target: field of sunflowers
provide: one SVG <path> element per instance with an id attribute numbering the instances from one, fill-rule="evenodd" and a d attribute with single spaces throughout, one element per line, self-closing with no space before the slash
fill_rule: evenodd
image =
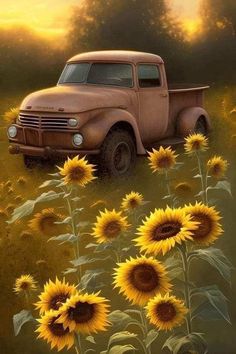
<path id="1" fill-rule="evenodd" d="M 234 300 L 236 293 L 234 266 L 235 230 L 235 197 L 236 176 L 235 172 L 236 124 L 235 89 L 226 88 L 208 93 L 206 103 L 213 120 L 213 132 L 208 138 L 196 133 L 186 138 L 185 145 L 176 149 L 168 147 L 150 151 L 147 157 L 140 158 L 132 176 L 120 179 L 98 178 L 95 167 L 85 158 L 76 157 L 62 162 L 57 166 L 40 166 L 31 170 L 26 170 L 20 157 L 8 156 L 5 129 L 7 122 L 15 117 L 17 110 L 8 108 L 18 106 L 21 97 L 12 97 L 3 102 L 0 132 L 1 156 L 0 236 L 1 288 L 0 297 L 1 301 L 0 352 L 4 354 L 43 354 L 52 352 L 110 354 L 134 353 L 231 354 L 236 352 L 235 328 L 236 308 Z"/>

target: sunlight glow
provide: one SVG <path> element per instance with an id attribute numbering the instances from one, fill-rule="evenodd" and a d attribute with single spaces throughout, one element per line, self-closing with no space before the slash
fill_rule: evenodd
<path id="1" fill-rule="evenodd" d="M 201 32 L 201 29 L 202 25 L 201 20 L 196 18 L 197 19 L 186 19 L 182 20 L 182 27 L 186 35 L 186 39 L 191 41 L 192 40 L 198 36 Z"/>

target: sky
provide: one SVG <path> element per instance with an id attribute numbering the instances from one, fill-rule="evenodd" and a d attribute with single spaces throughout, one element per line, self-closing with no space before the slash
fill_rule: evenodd
<path id="1" fill-rule="evenodd" d="M 50 37 L 63 35 L 66 31 L 66 24 L 68 20 L 71 6 L 78 4 L 81 0 L 0 0 L 0 27 L 10 27 L 16 25 L 26 25 L 33 29 L 41 35 Z M 198 20 L 197 17 L 197 11 L 200 0 L 166 0 L 170 3 L 171 7 L 176 14 L 182 18 L 186 31 L 190 33 L 196 30 Z"/>

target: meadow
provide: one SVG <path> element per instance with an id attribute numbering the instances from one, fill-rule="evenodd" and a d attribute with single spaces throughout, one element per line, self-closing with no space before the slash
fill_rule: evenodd
<path id="1" fill-rule="evenodd" d="M 0 328 L 0 352 L 6 354 L 43 354 L 51 352 L 50 347 L 43 340 L 36 340 L 35 323 L 31 321 L 25 324 L 18 335 L 14 337 L 13 316 L 25 308 L 31 309 L 36 318 L 40 317 L 34 305 L 44 285 L 50 279 L 55 282 L 56 276 L 61 279 L 65 276 L 70 285 L 79 283 L 78 272 L 70 271 L 72 267 L 70 261 L 75 258 L 74 242 L 60 242 L 49 239 L 58 235 L 68 233 L 68 225 L 64 223 L 52 224 L 48 223 L 45 230 L 37 230 L 37 225 L 31 223 L 33 218 L 44 209 L 53 208 L 59 221 L 69 216 L 63 198 L 37 204 L 32 213 L 9 224 L 5 223 L 11 219 L 13 210 L 28 200 L 37 198 L 41 193 L 51 190 L 51 185 L 38 189 L 43 183 L 53 177 L 48 175 L 58 173 L 57 167 L 47 166 L 27 170 L 24 166 L 21 156 L 10 156 L 7 149 L 6 124 L 1 117 L 0 125 L 1 166 L 0 183 L 1 194 L 0 199 L 0 283 L 1 287 L 0 298 L 0 316 L 2 320 Z M 165 208 L 170 201 L 166 197 L 166 181 L 161 174 L 151 172 L 147 157 L 140 157 L 132 175 L 121 179 L 96 179 L 79 190 L 75 208 L 79 210 L 80 226 L 84 235 L 80 241 L 80 256 L 93 256 L 95 246 L 87 247 L 95 242 L 92 230 L 100 211 L 116 209 L 120 210 L 122 198 L 132 191 L 141 193 L 145 201 L 138 211 L 127 215 L 127 222 L 131 225 L 128 233 L 130 241 L 137 237 L 136 228 L 142 224 L 142 220 L 156 208 Z M 236 161 L 236 87 L 214 87 L 206 94 L 206 107 L 212 118 L 213 130 L 209 138 L 209 148 L 203 155 L 204 161 L 216 154 L 221 156 L 229 162 L 227 180 L 231 182 L 232 196 L 225 190 L 209 190 L 209 198 L 219 211 L 222 217 L 222 226 L 224 233 L 215 244 L 235 266 L 234 250 L 236 246 L 235 235 L 236 223 L 235 219 L 236 207 L 235 201 L 236 183 L 235 165 Z M 208 345 L 209 354 L 235 354 L 236 342 L 234 334 L 236 329 L 236 305 L 234 300 L 236 295 L 236 286 L 233 280 L 235 275 L 233 270 L 231 284 L 224 280 L 219 272 L 203 260 L 196 259 L 192 265 L 190 275 L 192 281 L 200 286 L 216 284 L 228 300 L 229 313 L 231 324 L 218 319 L 210 321 L 199 319 L 193 319 L 194 332 L 203 333 Z M 108 247 L 101 256 L 102 260 L 82 265 L 82 271 L 105 269 L 105 273 L 100 277 L 91 278 L 87 284 L 90 292 L 101 290 L 101 296 L 112 300 L 112 310 L 127 311 L 135 308 L 122 295 L 118 295 L 118 289 L 113 289 L 111 275 L 119 257 Z M 201 195 L 195 197 L 201 189 L 199 178 L 192 178 L 196 173 L 196 161 L 185 154 L 183 147 L 177 147 L 178 162 L 184 163 L 174 173 L 170 172 L 169 179 L 170 189 L 178 196 L 177 207 L 201 199 Z M 15 282 L 22 274 L 30 274 L 37 282 L 38 291 L 33 291 L 28 305 L 24 296 L 16 294 L 13 290 Z M 92 336 L 82 339 L 84 348 L 92 348 L 96 354 L 105 351 L 113 330 L 111 326 L 107 330 L 95 336 L 96 345 Z M 168 353 L 167 348 L 161 350 L 166 338 L 173 332 L 160 331 L 157 335 L 153 326 L 150 327 L 153 342 L 146 353 Z M 1 99 L 1 116 L 11 107 L 16 107 L 24 96 L 24 92 Z M 143 353 L 136 338 L 128 334 L 128 342 L 123 333 L 123 340 L 131 346 L 127 350 Z M 125 330 L 137 334 L 139 339 L 142 335 L 140 327 L 133 323 Z M 139 251 L 127 249 L 125 259 L 130 255 L 135 256 Z M 67 351 L 64 347 L 61 352 L 75 353 L 74 346 Z M 171 280 L 177 281 L 178 277 L 172 269 Z M 179 186 L 184 184 L 187 188 L 181 189 Z M 162 255 L 158 256 L 158 260 L 163 261 Z M 140 349 L 135 351 L 132 346 Z"/>

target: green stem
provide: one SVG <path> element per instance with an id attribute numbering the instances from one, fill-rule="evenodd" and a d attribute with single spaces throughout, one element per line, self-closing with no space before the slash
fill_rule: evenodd
<path id="1" fill-rule="evenodd" d="M 208 183 L 208 172 L 207 170 L 205 181 L 205 191 L 206 205 L 208 205 L 208 189 L 207 191 Z"/>
<path id="2" fill-rule="evenodd" d="M 203 194 L 202 199 L 203 199 L 203 203 L 206 204 L 206 191 L 203 175 L 203 171 L 202 167 L 201 160 L 198 153 L 196 151 L 196 155 L 198 164 L 199 174 L 201 178 L 201 186 Z"/>
<path id="3" fill-rule="evenodd" d="M 171 206 L 172 207 L 174 206 L 173 199 L 171 195 L 171 190 L 169 180 L 169 176 L 168 171 L 169 170 L 165 169 L 165 180 L 167 188 L 167 191 L 169 198 Z"/>
<path id="4" fill-rule="evenodd" d="M 80 335 L 79 333 L 75 333 L 75 348 L 76 354 L 81 354 L 82 352 L 82 348 Z"/>
<path id="5" fill-rule="evenodd" d="M 184 246 L 180 247 L 179 248 L 182 260 L 183 271 L 184 277 L 184 287 L 185 299 L 186 307 L 187 307 L 189 311 L 187 315 L 187 322 L 186 320 L 187 328 L 187 332 L 189 335 L 192 331 L 192 327 L 191 310 L 191 301 L 190 297 L 189 280 L 189 266 L 188 261 L 187 248 L 185 244 Z"/>
<path id="6" fill-rule="evenodd" d="M 145 310 L 141 310 L 141 315 L 142 323 L 144 327 L 145 331 L 145 338 L 147 338 L 148 332 L 148 328 L 145 312 Z M 151 354 L 151 349 L 150 347 L 146 347 L 145 345 L 146 351 L 147 354 Z"/>

